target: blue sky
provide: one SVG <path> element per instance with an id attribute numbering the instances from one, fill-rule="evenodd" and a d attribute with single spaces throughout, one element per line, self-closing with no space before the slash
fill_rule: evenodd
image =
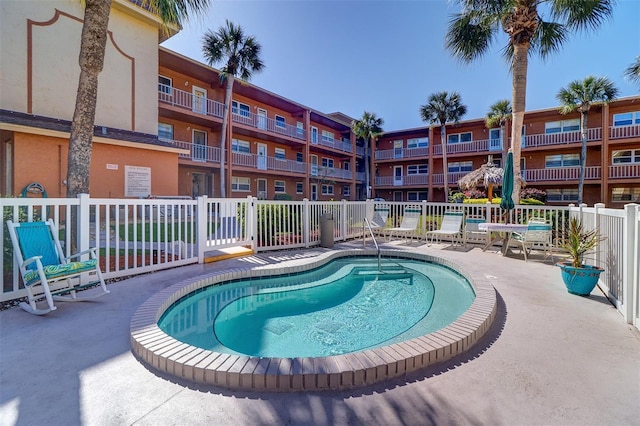
<path id="1" fill-rule="evenodd" d="M 442 91 L 458 91 L 468 108 L 467 119 L 484 117 L 490 105 L 500 99 L 511 99 L 511 76 L 500 52 L 506 39 L 501 38 L 483 58 L 468 65 L 457 61 L 444 47 L 444 39 L 449 19 L 457 10 L 456 2 L 443 0 L 403 1 L 356 1 L 304 0 L 288 1 L 250 0 L 214 1 L 206 17 L 189 21 L 180 33 L 163 43 L 165 47 L 202 62 L 202 36 L 207 29 L 217 30 L 228 19 L 237 24 L 261 43 L 265 68 L 251 79 L 251 83 L 324 113 L 339 111 L 358 119 L 365 110 L 374 112 L 385 121 L 384 130 L 389 131 L 424 126 L 418 111 L 432 93 Z M 618 0 L 612 20 L 606 22 L 596 33 L 574 33 L 560 52 L 543 61 L 538 57 L 532 57 L 529 63 L 527 97 L 527 110 L 555 107 L 557 91 L 572 81 L 591 75 L 606 76 L 616 83 L 621 96 L 637 95 L 640 89 L 624 78 L 623 72 L 640 53 L 640 0 Z"/>

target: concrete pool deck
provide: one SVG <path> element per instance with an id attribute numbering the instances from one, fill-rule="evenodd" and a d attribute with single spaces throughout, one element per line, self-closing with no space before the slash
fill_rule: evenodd
<path id="1" fill-rule="evenodd" d="M 141 276 L 108 285 L 111 293 L 90 303 L 58 303 L 59 309 L 43 317 L 32 316 L 18 308 L 0 312 L 0 424 L 46 425 L 195 424 L 237 425 L 278 424 L 421 424 L 483 424 L 634 425 L 640 418 L 640 334 L 629 326 L 596 288 L 589 299 L 567 294 L 557 268 L 535 256 L 526 264 L 521 256 L 505 257 L 476 248 L 453 249 L 447 245 L 383 245 L 443 257 L 461 264 L 469 263 L 483 265 L 485 276 L 497 290 L 498 313 L 489 333 L 468 351 L 449 360 L 382 383 L 350 390 L 295 393 L 241 392 L 187 382 L 151 370 L 132 355 L 128 326 L 138 307 L 157 292 L 185 279 L 219 270 L 249 265 L 279 267 L 304 263 L 328 250 L 320 249 L 265 253 L 203 265 L 194 265 Z M 361 247 L 357 242 L 337 245 L 335 249 Z"/>

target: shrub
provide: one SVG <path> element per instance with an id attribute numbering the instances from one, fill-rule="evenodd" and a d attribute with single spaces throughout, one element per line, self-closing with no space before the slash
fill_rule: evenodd
<path id="1" fill-rule="evenodd" d="M 540 201 L 544 204 L 546 201 L 546 191 L 531 187 L 527 187 L 522 189 L 520 193 L 520 199 L 532 199 Z"/>
<path id="2" fill-rule="evenodd" d="M 285 193 L 281 194 L 277 194 L 274 196 L 274 200 L 288 201 L 292 201 L 293 199 L 294 198 L 290 195 Z"/>
<path id="3" fill-rule="evenodd" d="M 456 192 L 458 193 L 451 193 L 449 196 L 449 202 L 452 203 L 459 203 L 464 201 L 466 197 L 464 193 L 460 192 Z"/>
<path id="4" fill-rule="evenodd" d="M 464 191 L 466 198 L 471 199 L 486 199 L 487 197 L 486 193 L 484 191 L 477 189 L 469 189 L 471 190 Z"/>

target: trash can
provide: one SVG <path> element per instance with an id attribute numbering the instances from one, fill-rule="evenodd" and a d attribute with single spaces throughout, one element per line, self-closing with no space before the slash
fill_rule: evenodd
<path id="1" fill-rule="evenodd" d="M 332 248 L 334 244 L 334 224 L 333 215 L 330 213 L 325 213 L 320 216 L 320 246 L 327 248 Z"/>

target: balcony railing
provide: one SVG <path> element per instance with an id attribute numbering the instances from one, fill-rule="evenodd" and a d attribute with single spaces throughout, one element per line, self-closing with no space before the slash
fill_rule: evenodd
<path id="1" fill-rule="evenodd" d="M 356 172 L 356 180 L 360 182 L 364 182 L 365 178 L 365 173 L 363 172 Z"/>
<path id="2" fill-rule="evenodd" d="M 402 159 L 400 158 L 415 158 L 419 157 L 426 158 L 428 155 L 428 147 L 422 147 L 418 148 L 401 148 L 397 149 L 385 150 L 376 151 L 375 156 L 377 160 Z"/>
<path id="3" fill-rule="evenodd" d="M 325 136 L 321 136 L 318 140 L 314 145 L 319 145 L 328 147 L 336 149 L 345 152 L 349 153 L 353 152 L 353 147 L 350 142 L 343 141 Z"/>
<path id="4" fill-rule="evenodd" d="M 633 125 L 629 126 L 614 126 L 610 127 L 610 139 L 616 139 L 629 138 L 640 137 L 640 125 Z"/>
<path id="5" fill-rule="evenodd" d="M 531 183 L 529 182 L 549 181 L 556 181 L 579 180 L 580 167 L 560 167 L 558 168 L 531 169 L 523 170 L 525 182 Z M 601 179 L 601 166 L 591 166 L 589 167 L 585 167 L 585 180 Z"/>
<path id="6" fill-rule="evenodd" d="M 458 180 L 462 177 L 466 175 L 471 172 L 451 172 L 453 173 L 448 173 L 448 183 L 451 185 L 457 185 Z M 443 185 L 444 183 L 444 174 L 434 174 L 433 177 L 433 184 L 436 185 Z"/>
<path id="7" fill-rule="evenodd" d="M 325 167 L 314 164 L 310 164 L 309 170 L 310 176 L 328 180 L 337 179 L 352 179 L 353 175 L 352 171 L 337 168 Z"/>
<path id="8" fill-rule="evenodd" d="M 543 134 L 525 135 L 524 140 L 523 147 L 532 147 L 578 143 L 582 141 L 581 133 L 577 130 L 572 132 L 568 132 L 551 134 Z M 591 128 L 587 129 L 587 141 L 602 140 L 602 128 L 598 127 L 599 128 Z"/>
<path id="9" fill-rule="evenodd" d="M 612 165 L 608 167 L 608 177 L 612 179 L 640 178 L 640 164 L 626 164 L 624 165 Z"/>
<path id="10" fill-rule="evenodd" d="M 201 97 L 195 96 L 191 93 L 165 85 L 159 84 L 159 101 L 165 103 L 199 113 L 220 118 L 222 118 L 224 109 L 224 104 L 213 100 Z"/>
<path id="11" fill-rule="evenodd" d="M 163 139 L 164 141 L 169 142 L 183 149 L 189 150 L 189 154 L 179 154 L 179 158 L 188 159 L 194 161 L 216 163 L 220 164 L 220 148 L 214 147 L 210 147 L 205 145 L 195 144 L 188 142 L 173 140 L 167 140 Z"/>
<path id="12" fill-rule="evenodd" d="M 246 111 L 242 111 L 238 113 L 232 113 L 232 119 L 234 122 L 276 134 L 290 137 L 302 140 L 306 140 L 305 132 L 304 129 L 291 125 L 260 115 Z"/>
<path id="13" fill-rule="evenodd" d="M 255 154 L 234 152 L 232 154 L 232 165 L 253 168 L 259 170 L 269 170 L 304 174 L 306 171 L 306 163 L 266 156 L 259 156 Z"/>
<path id="14" fill-rule="evenodd" d="M 447 154 L 453 154 L 471 152 L 484 152 L 489 151 L 489 146 L 493 147 L 494 146 L 489 139 L 481 140 L 451 144 L 447 144 Z M 434 147 L 434 155 L 442 155 L 442 145 L 437 143 Z M 500 146 L 498 145 L 497 149 L 491 149 L 494 151 L 500 151 Z"/>
<path id="15" fill-rule="evenodd" d="M 375 177 L 375 186 L 403 186 L 428 185 L 428 174 L 419 174 L 415 175 L 391 176 Z"/>

